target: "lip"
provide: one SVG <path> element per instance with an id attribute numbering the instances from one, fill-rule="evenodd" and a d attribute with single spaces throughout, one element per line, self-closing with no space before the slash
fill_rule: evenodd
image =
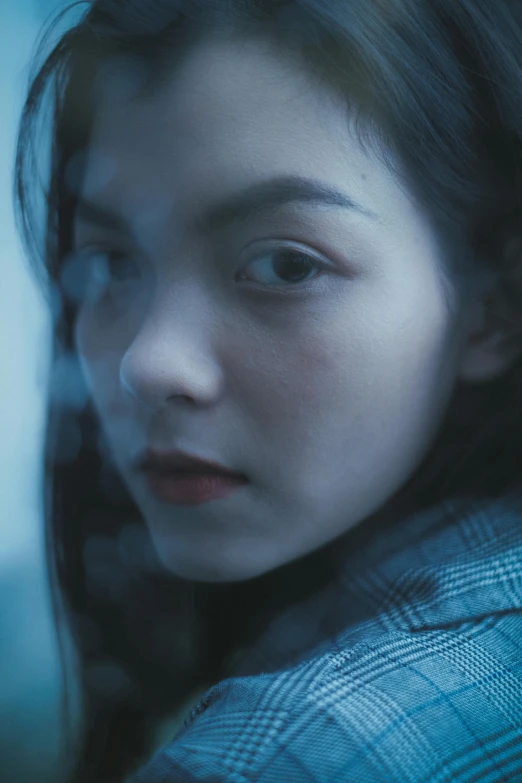
<path id="1" fill-rule="evenodd" d="M 216 474 L 188 473 L 165 472 L 161 473 L 150 471 L 146 473 L 146 479 L 149 489 L 160 502 L 171 504 L 196 505 L 225 497 L 244 485 L 248 481 L 239 477 Z"/>
<path id="2" fill-rule="evenodd" d="M 233 470 L 221 463 L 187 453 L 179 450 L 163 451 L 152 448 L 148 448 L 140 454 L 135 462 L 136 469 L 144 471 L 172 472 L 211 473 L 217 473 L 230 476 L 239 476 L 243 474 Z"/>
<path id="3" fill-rule="evenodd" d="M 245 475 L 232 470 L 220 463 L 178 451 L 163 452 L 148 448 L 136 461 L 135 467 L 144 474 L 149 489 L 162 503 L 194 505 L 225 497 L 249 482 Z"/>

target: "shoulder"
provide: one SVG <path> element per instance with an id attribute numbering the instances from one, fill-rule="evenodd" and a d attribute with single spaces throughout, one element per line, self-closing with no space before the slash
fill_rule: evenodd
<path id="1" fill-rule="evenodd" d="M 185 782 L 246 783 L 250 781 L 306 783 L 383 783 L 418 783 L 432 781 L 512 780 L 522 773 L 522 674 L 521 657 L 522 617 L 514 614 L 452 628 L 413 633 L 393 632 L 350 647 L 339 648 L 293 668 L 271 674 L 232 678 L 212 688 L 187 720 L 185 729 L 151 761 L 133 783 Z"/>

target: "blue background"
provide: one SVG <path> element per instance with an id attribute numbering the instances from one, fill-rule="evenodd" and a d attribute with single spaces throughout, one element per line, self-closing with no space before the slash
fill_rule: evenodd
<path id="1" fill-rule="evenodd" d="M 52 11 L 64 4 L 46 0 L 0 0 L 0 295 L 0 686 L 0 780 L 12 783 L 59 781 L 61 777 L 58 756 L 61 676 L 51 618 L 43 552 L 43 536 L 41 507 L 42 463 L 42 439 L 49 354 L 50 323 L 45 304 L 29 271 L 15 230 L 12 201 L 14 147 L 18 120 L 28 81 L 29 65 L 36 37 L 43 23 Z"/>

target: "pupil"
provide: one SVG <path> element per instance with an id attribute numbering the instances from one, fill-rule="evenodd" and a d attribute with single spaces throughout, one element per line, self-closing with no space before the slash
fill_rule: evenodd
<path id="1" fill-rule="evenodd" d="M 282 251 L 277 255 L 275 265 L 277 274 L 281 277 L 294 281 L 298 281 L 307 275 L 310 270 L 310 261 L 305 255 L 297 253 L 294 251 Z"/>

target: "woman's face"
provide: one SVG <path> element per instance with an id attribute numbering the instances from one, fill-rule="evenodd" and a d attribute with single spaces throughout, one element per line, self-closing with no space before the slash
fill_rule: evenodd
<path id="1" fill-rule="evenodd" d="M 239 580 L 256 576 L 320 547 L 383 507 L 414 472 L 433 441 L 458 376 L 466 323 L 463 304 L 451 309 L 441 279 L 442 251 L 427 217 L 379 159 L 359 146 L 343 101 L 317 82 L 295 61 L 285 59 L 265 43 L 217 37 L 199 44 L 170 78 L 151 94 L 132 97 L 117 77 L 107 79 L 96 121 L 75 226 L 75 248 L 92 268 L 92 286 L 79 311 L 75 335 L 83 369 L 117 465 L 148 526 L 160 559 L 177 576 L 206 581 Z M 219 462 L 249 479 L 225 496 L 194 502 L 174 502 L 157 493 L 134 463 L 147 447 L 163 451 L 177 450 Z"/>

